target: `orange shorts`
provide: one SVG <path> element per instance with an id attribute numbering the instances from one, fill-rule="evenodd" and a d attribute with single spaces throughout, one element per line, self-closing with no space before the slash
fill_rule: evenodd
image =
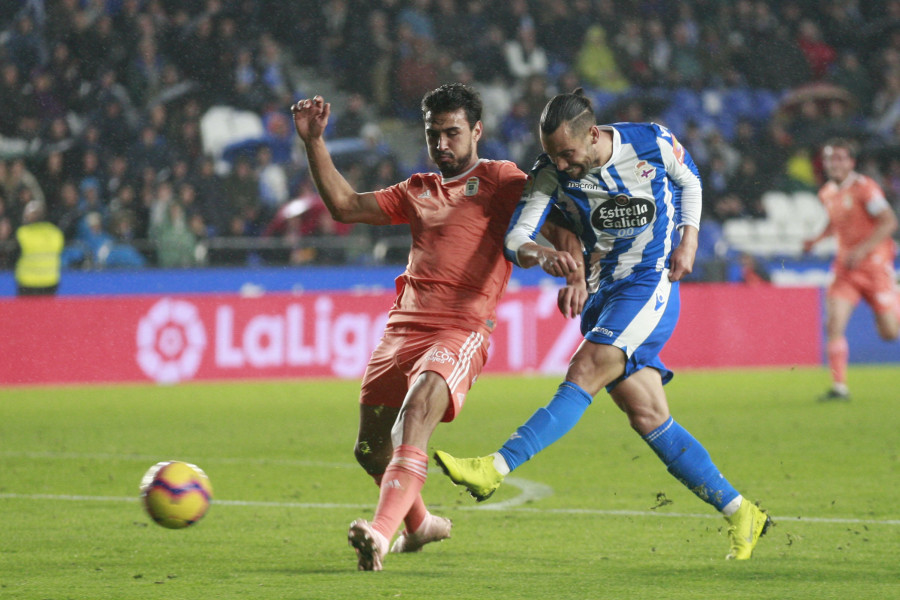
<path id="1" fill-rule="evenodd" d="M 830 285 L 827 292 L 827 297 L 840 298 L 856 305 L 862 298 L 868 303 L 876 314 L 891 312 L 897 309 L 898 295 L 893 266 L 889 264 L 875 264 L 867 263 L 854 269 L 836 268 L 834 280 Z"/>
<path id="2" fill-rule="evenodd" d="M 456 329 L 431 329 L 400 327 L 388 327 L 369 361 L 362 383 L 360 402 L 365 405 L 400 407 L 410 387 L 422 371 L 433 371 L 441 375 L 448 384 L 451 401 L 441 421 L 447 422 L 452 421 L 462 408 L 468 391 L 480 373 L 487 359 L 489 342 L 484 334 Z"/>

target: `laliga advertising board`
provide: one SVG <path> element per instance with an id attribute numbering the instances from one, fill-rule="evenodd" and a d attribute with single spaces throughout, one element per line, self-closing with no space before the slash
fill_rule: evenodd
<path id="1" fill-rule="evenodd" d="M 383 329 L 394 294 L 335 292 L 297 295 L 282 293 L 247 299 L 238 295 L 205 295 L 32 299 L 1 302 L 3 334 L 0 338 L 0 384 L 92 383 L 153 381 L 163 383 L 199 380 L 318 377 L 360 378 Z M 662 357 L 672 368 L 821 364 L 819 292 L 811 289 L 746 288 L 724 285 L 683 286 L 682 291 L 682 318 Z M 565 373 L 569 358 L 582 340 L 577 320 L 564 320 L 556 310 L 556 289 L 528 288 L 508 292 L 498 308 L 498 321 L 485 373 Z"/>

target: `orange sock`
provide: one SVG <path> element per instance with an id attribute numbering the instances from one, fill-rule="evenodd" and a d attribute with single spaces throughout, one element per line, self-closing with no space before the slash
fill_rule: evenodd
<path id="1" fill-rule="evenodd" d="M 414 532 L 418 529 L 428 514 L 428 510 L 420 493 L 415 499 L 409 511 L 404 518 L 404 523 L 407 531 Z M 370 474 L 379 489 L 384 474 Z"/>
<path id="2" fill-rule="evenodd" d="M 842 385 L 846 385 L 846 378 L 849 355 L 849 350 L 848 343 L 845 337 L 841 337 L 828 342 L 826 346 L 826 350 L 828 362 L 834 383 Z"/>
<path id="3" fill-rule="evenodd" d="M 422 450 L 410 445 L 401 445 L 394 449 L 392 460 L 382 477 L 379 500 L 372 526 L 390 540 L 400 523 L 411 510 L 417 499 L 421 500 L 420 493 L 427 477 L 427 456 Z"/>

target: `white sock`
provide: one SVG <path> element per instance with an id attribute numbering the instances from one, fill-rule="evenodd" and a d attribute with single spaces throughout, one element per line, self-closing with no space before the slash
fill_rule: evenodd
<path id="1" fill-rule="evenodd" d="M 493 456 L 493 466 L 501 475 L 505 476 L 510 473 L 510 469 L 505 459 L 499 452 L 495 452 L 490 456 Z"/>
<path id="2" fill-rule="evenodd" d="M 728 503 L 726 506 L 721 509 L 721 512 L 725 517 L 732 516 L 740 507 L 743 499 L 741 495 L 738 496 Z"/>

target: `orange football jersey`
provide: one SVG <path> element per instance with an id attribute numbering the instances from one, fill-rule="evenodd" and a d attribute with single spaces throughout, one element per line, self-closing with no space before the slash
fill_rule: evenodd
<path id="1" fill-rule="evenodd" d="M 469 171 L 447 180 L 437 173 L 419 173 L 400 183 L 375 193 L 378 203 L 394 224 L 409 223 L 413 235 L 407 270 L 396 279 L 397 297 L 389 315 L 389 324 L 448 326 L 489 333 L 496 324 L 495 309 L 507 285 L 513 266 L 503 256 L 504 237 L 513 212 L 521 196 L 526 176 L 511 162 L 480 159 Z"/>
<path id="2" fill-rule="evenodd" d="M 876 225 L 874 216 L 883 210 L 891 210 L 879 185 L 869 177 L 853 172 L 840 186 L 832 181 L 827 182 L 819 191 L 819 197 L 826 209 L 838 244 L 837 265 L 843 264 L 842 258 L 850 250 L 871 234 Z M 865 263 L 874 264 L 893 264 L 895 249 L 894 241 L 889 238 L 879 244 L 866 259 Z"/>

